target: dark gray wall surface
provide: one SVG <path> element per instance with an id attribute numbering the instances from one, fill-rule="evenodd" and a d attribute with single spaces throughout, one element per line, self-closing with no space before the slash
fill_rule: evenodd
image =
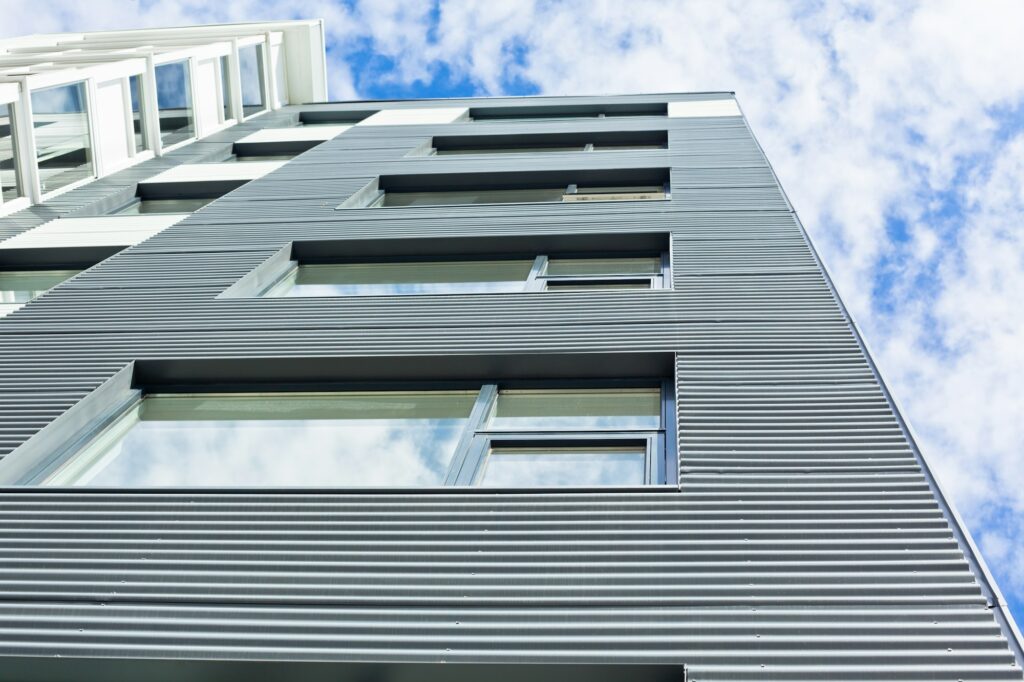
<path id="1" fill-rule="evenodd" d="M 686 663 L 690 680 L 1022 679 L 1000 622 L 992 614 L 993 591 L 936 491 L 744 119 L 643 117 L 535 122 L 472 122 L 435 126 L 356 127 L 224 197 L 162 233 L 96 266 L 0 321 L 0 451 L 7 454 L 132 360 L 206 359 L 666 352 L 676 354 L 680 463 L 679 490 L 594 493 L 425 493 L 6 490 L 0 497 L 0 656 L 227 660 Z M 216 296 L 292 241 L 605 232 L 671 232 L 673 290 L 316 299 L 230 299 Z M 336 206 L 379 174 L 671 167 L 672 200 L 667 202 L 336 210 Z M 406 156 L 432 134 L 669 129 L 669 150 L 433 157 Z M 130 172 L 133 181 L 266 125 L 282 125 L 301 108 L 291 108 L 245 124 Z M 316 110 L 417 106 L 417 102 L 303 107 Z M 0 235 L 29 223 L 21 214 L 0 220 Z M 599 102 L 602 98 L 542 98 L 549 102 Z M 474 108 L 523 100 L 468 100 Z"/>

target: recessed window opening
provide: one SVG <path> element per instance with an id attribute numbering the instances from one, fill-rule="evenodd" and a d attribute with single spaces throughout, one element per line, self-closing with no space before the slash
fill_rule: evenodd
<path id="1" fill-rule="evenodd" d="M 532 105 L 512 107 L 496 107 L 476 108 L 470 109 L 470 117 L 476 121 L 537 121 L 571 119 L 631 117 L 642 116 L 667 116 L 667 103 L 631 103 L 627 104 L 563 105 Z"/>
<path id="2" fill-rule="evenodd" d="M 581 187 L 575 184 L 554 187 L 522 189 L 492 189 L 414 192 L 381 192 L 366 207 L 392 207 L 475 204 L 534 203 L 556 203 L 598 201 L 630 201 L 663 200 L 668 198 L 668 185 L 623 185 L 611 187 Z"/>
<path id="3" fill-rule="evenodd" d="M 476 136 L 439 136 L 434 138 L 430 152 L 437 155 L 504 154 L 612 151 L 641 151 L 667 149 L 667 131 L 629 131 L 627 132 L 526 135 Z"/>
<path id="4" fill-rule="evenodd" d="M 0 270 L 0 303 L 8 304 L 17 303 L 27 303 L 61 283 L 79 273 L 82 269 L 39 269 L 37 270 Z"/>
<path id="5" fill-rule="evenodd" d="M 323 126 L 354 125 L 374 114 L 376 111 L 304 111 L 299 114 L 298 126 Z"/>
<path id="6" fill-rule="evenodd" d="M 112 211 L 110 215 L 174 214 L 185 213 L 191 213 L 214 201 L 216 197 L 187 198 L 173 199 L 148 199 L 140 197 L 135 197 L 129 202 Z"/>
<path id="7" fill-rule="evenodd" d="M 238 53 L 243 112 L 245 118 L 266 109 L 266 85 L 264 71 L 264 47 L 262 43 L 239 48 Z"/>
<path id="8" fill-rule="evenodd" d="M 457 258 L 409 258 L 337 263 L 292 263 L 280 278 L 259 295 L 266 297 L 388 296 L 495 293 L 614 289 L 658 289 L 667 286 L 668 253 L 619 254 L 480 256 Z"/>
<path id="9" fill-rule="evenodd" d="M 50 486 L 133 487 L 251 486 L 376 487 L 483 486 L 500 488 L 634 486 L 664 483 L 671 438 L 666 438 L 666 415 L 671 415 L 672 389 L 670 380 L 560 380 L 520 382 L 458 382 L 302 391 L 274 389 L 240 392 L 139 391 L 118 417 L 92 435 L 84 445 L 46 465 L 27 482 Z"/>
<path id="10" fill-rule="evenodd" d="M 41 191 L 48 193 L 93 176 L 93 151 L 89 128 L 84 82 L 33 91 L 31 95 L 36 152 Z"/>
<path id="11" fill-rule="evenodd" d="M 0 198 L 5 202 L 24 196 L 25 192 L 20 173 L 19 162 L 20 157 L 17 149 L 15 136 L 16 126 L 14 115 L 14 108 L 13 104 L 0 104 Z"/>
<path id="12" fill-rule="evenodd" d="M 380 176 L 352 195 L 336 208 L 379 208 L 528 203 L 565 203 L 666 200 L 670 198 L 670 174 L 668 168 L 629 168 L 625 169 L 607 169 L 465 173 L 446 173 Z"/>
<path id="13" fill-rule="evenodd" d="M 160 133 L 162 144 L 166 147 L 196 137 L 192 104 L 189 66 L 188 60 L 155 66 L 155 71 Z"/>

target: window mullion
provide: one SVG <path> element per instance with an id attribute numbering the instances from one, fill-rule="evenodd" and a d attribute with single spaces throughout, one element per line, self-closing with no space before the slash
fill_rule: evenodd
<path id="1" fill-rule="evenodd" d="M 450 466 L 444 482 L 446 486 L 455 486 L 460 479 L 460 475 L 468 460 L 475 459 L 470 457 L 471 451 L 474 455 L 479 448 L 473 446 L 477 444 L 476 433 L 483 428 L 497 396 L 497 384 L 484 384 L 479 392 L 463 432 L 460 437 Z"/>
<path id="2" fill-rule="evenodd" d="M 547 255 L 538 255 L 535 259 L 533 265 L 526 281 L 525 290 L 529 292 L 543 290 L 544 286 L 543 273 L 547 270 Z"/>

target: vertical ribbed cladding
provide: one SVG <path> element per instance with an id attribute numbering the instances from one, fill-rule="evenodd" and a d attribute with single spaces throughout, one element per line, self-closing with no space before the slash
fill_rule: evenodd
<path id="1" fill-rule="evenodd" d="M 658 351 L 677 355 L 679 489 L 510 493 L 431 491 L 151 491 L 7 490 L 0 494 L 0 654 L 17 657 L 104 657 L 188 660 L 686 663 L 690 680 L 1021 680 L 1021 673 L 894 412 L 743 119 L 644 119 L 463 123 L 440 127 L 355 128 L 51 292 L 0 323 L 0 407 L 0 452 L 8 452 L 132 359 L 414 356 Z M 217 294 L 293 240 L 610 232 L 671 232 L 673 291 L 283 300 L 216 299 Z M 486 170 L 497 164 L 508 169 L 671 167 L 672 201 L 649 204 L 461 207 L 337 211 L 336 205 L 378 174 Z M 405 156 L 436 133 L 669 129 L 670 150 L 475 158 Z M 275 121 L 261 116 L 240 133 Z"/>

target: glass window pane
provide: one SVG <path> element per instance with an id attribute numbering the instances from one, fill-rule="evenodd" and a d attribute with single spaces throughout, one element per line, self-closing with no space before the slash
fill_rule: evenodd
<path id="1" fill-rule="evenodd" d="M 17 149 L 15 145 L 15 122 L 13 112 L 13 105 L 5 104 L 0 104 L 0 191 L 3 201 L 8 201 L 24 195 L 24 191 L 17 162 L 18 158 Z"/>
<path id="2" fill-rule="evenodd" d="M 143 199 L 135 202 L 115 212 L 118 215 L 164 214 L 185 213 L 193 212 L 212 202 L 215 198 L 192 198 L 188 199 Z"/>
<path id="3" fill-rule="evenodd" d="M 499 392 L 489 423 L 490 428 L 525 431 L 539 429 L 578 430 L 605 429 L 660 429 L 661 396 L 658 388 L 609 389 L 506 389 Z"/>
<path id="4" fill-rule="evenodd" d="M 488 454 L 479 485 L 510 487 L 644 485 L 646 477 L 646 446 L 642 443 L 625 443 L 620 445 L 582 445 L 547 447 L 493 447 Z"/>
<path id="5" fill-rule="evenodd" d="M 89 133 L 85 90 L 83 82 L 31 92 L 31 96 L 36 144 L 36 152 L 42 193 L 53 191 L 93 175 L 91 142 Z"/>
<path id="6" fill-rule="evenodd" d="M 230 77 L 229 58 L 223 55 L 220 59 L 221 93 L 223 106 L 223 120 L 227 121 L 232 119 L 230 108 L 231 99 L 230 88 Z"/>
<path id="7" fill-rule="evenodd" d="M 593 147 L 595 151 L 627 151 L 658 150 L 668 148 L 662 144 L 643 144 L 624 142 L 626 143 L 615 143 L 607 142 L 605 143 L 594 143 Z"/>
<path id="8" fill-rule="evenodd" d="M 195 137 L 194 119 L 191 100 L 189 67 L 187 60 L 156 66 L 155 70 L 161 139 L 164 147 Z"/>
<path id="9" fill-rule="evenodd" d="M 546 282 L 546 290 L 559 291 L 593 290 L 598 289 L 652 289 L 650 280 L 556 280 Z"/>
<path id="10" fill-rule="evenodd" d="M 585 147 L 583 144 L 572 146 L 551 146 L 497 147 L 485 147 L 453 149 L 438 149 L 436 154 L 441 155 L 491 154 L 524 153 L 565 152 L 579 152 L 584 151 Z"/>
<path id="11" fill-rule="evenodd" d="M 298 155 L 294 153 L 284 153 L 282 154 L 248 155 L 236 155 L 233 159 L 237 162 L 256 162 L 282 160 L 289 160 L 294 158 Z"/>
<path id="12" fill-rule="evenodd" d="M 156 395 L 145 398 L 44 482 L 48 485 L 121 486 L 419 486 L 442 484 L 476 396 L 476 391 L 429 391 L 314 394 L 265 393 L 261 394 Z"/>
<path id="13" fill-rule="evenodd" d="M 238 52 L 242 96 L 243 112 L 246 117 L 263 110 L 265 106 L 265 89 L 263 63 L 263 44 L 241 47 Z"/>
<path id="14" fill-rule="evenodd" d="M 146 136 L 142 106 L 142 76 L 137 74 L 129 78 L 130 91 L 133 120 L 135 145 L 136 153 L 148 149 L 148 141 Z"/>
<path id="15" fill-rule="evenodd" d="M 556 202 L 561 200 L 564 193 L 564 188 L 541 188 L 537 189 L 501 190 L 477 190 L 422 192 L 387 192 L 382 206 L 410 206 L 468 204 L 547 202 Z"/>
<path id="16" fill-rule="evenodd" d="M 605 275 L 661 274 L 661 260 L 660 256 L 647 257 L 603 258 L 549 258 L 546 274 L 550 276 Z"/>
<path id="17" fill-rule="evenodd" d="M 300 265 L 290 279 L 268 291 L 267 296 L 303 297 L 309 296 L 404 295 L 522 291 L 532 266 L 533 260 L 496 260 L 492 261 L 459 261 L 309 265 Z"/>
<path id="18" fill-rule="evenodd" d="M 0 303 L 24 303 L 30 301 L 80 272 L 80 270 L 41 270 L 37 271 L 0 271 Z"/>

